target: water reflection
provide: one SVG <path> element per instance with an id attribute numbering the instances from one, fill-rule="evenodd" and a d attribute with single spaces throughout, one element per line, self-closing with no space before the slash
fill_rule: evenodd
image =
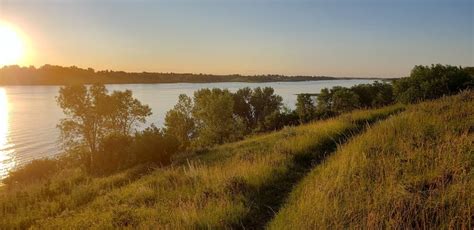
<path id="1" fill-rule="evenodd" d="M 7 174 L 10 169 L 14 167 L 15 163 L 13 156 L 13 149 L 9 141 L 9 135 L 8 137 L 9 131 L 9 108 L 8 99 L 4 88 L 0 88 L 0 179 L 4 178 Z"/>

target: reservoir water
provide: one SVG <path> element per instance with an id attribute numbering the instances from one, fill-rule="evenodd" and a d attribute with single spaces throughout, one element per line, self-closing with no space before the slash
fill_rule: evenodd
<path id="1" fill-rule="evenodd" d="M 0 180 L 12 169 L 34 159 L 56 155 L 61 152 L 58 140 L 60 131 L 55 127 L 64 115 L 56 103 L 56 98 L 60 86 L 0 86 Z M 321 89 L 336 86 L 344 86 L 348 87 L 358 84 L 374 82 L 370 80 L 331 80 L 325 81 L 281 82 L 259 83 L 228 82 L 222 83 L 198 83 L 152 84 L 135 84 L 107 85 L 108 91 L 131 89 L 133 93 L 142 103 L 147 104 L 151 107 L 153 115 L 148 118 L 147 125 L 154 123 L 158 128 L 162 126 L 166 112 L 172 108 L 177 101 L 179 94 L 185 94 L 192 96 L 193 92 L 202 88 L 224 88 L 234 92 L 240 88 L 247 87 L 274 87 L 276 94 L 281 95 L 286 106 L 293 109 L 296 101 L 296 94 L 303 93 L 319 93 Z"/>

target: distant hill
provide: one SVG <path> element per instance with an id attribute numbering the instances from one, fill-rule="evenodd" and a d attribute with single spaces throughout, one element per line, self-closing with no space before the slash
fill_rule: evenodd
<path id="1" fill-rule="evenodd" d="M 273 75 L 260 75 L 248 76 L 236 74 L 224 75 L 182 73 L 131 72 L 104 70 L 106 71 L 96 71 L 91 68 L 84 69 L 75 66 L 69 67 L 65 67 L 53 65 L 45 65 L 39 68 L 31 67 L 22 67 L 16 66 L 6 66 L 0 69 L 0 85 L 55 85 L 78 84 L 91 84 L 95 83 L 110 84 L 157 83 L 199 83 L 222 82 L 264 82 L 299 81 L 329 80 L 352 79 L 369 79 L 367 78 L 340 78 L 325 76 L 295 76 Z"/>

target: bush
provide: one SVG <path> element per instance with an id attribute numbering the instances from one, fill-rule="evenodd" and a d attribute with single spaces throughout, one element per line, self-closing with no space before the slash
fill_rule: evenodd
<path id="1" fill-rule="evenodd" d="M 123 135 L 115 134 L 104 138 L 100 144 L 99 151 L 92 155 L 92 170 L 94 173 L 101 174 L 108 173 L 116 171 L 120 169 L 126 168 L 133 164 L 131 155 L 130 146 L 133 141 L 133 137 Z"/>
<path id="2" fill-rule="evenodd" d="M 166 135 L 159 129 L 152 125 L 152 126 L 140 132 L 138 132 L 133 136 L 127 136 L 119 134 L 111 135 L 103 139 L 98 152 L 92 155 L 92 172 L 96 174 L 106 174 L 132 167 L 139 164 L 152 163 L 160 165 L 167 165 L 171 163 L 171 158 L 179 149 L 179 141 L 174 137 L 170 135 Z"/>
<path id="3" fill-rule="evenodd" d="M 163 165 L 169 164 L 171 161 L 171 157 L 179 150 L 180 144 L 178 140 L 174 137 L 170 135 L 165 134 L 159 129 L 152 125 L 151 127 L 135 135 L 134 140 L 130 148 L 130 151 L 132 155 L 132 160 L 135 164 L 139 163 L 143 163 L 150 162 Z"/>
<path id="4" fill-rule="evenodd" d="M 35 181 L 46 178 L 58 171 L 58 161 L 54 159 L 37 159 L 39 160 L 34 160 L 27 164 L 9 173 L 8 177 L 3 180 L 4 184 L 23 183 L 27 183 Z"/>

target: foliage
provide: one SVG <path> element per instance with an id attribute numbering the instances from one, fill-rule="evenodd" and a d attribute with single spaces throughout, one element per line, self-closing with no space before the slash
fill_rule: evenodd
<path id="1" fill-rule="evenodd" d="M 253 92 L 249 102 L 252 108 L 253 116 L 253 123 L 258 131 L 262 131 L 269 130 L 269 127 L 264 123 L 268 116 L 269 116 L 280 111 L 282 104 L 282 97 L 274 94 L 274 89 L 270 87 L 266 87 L 262 88 L 258 87 L 253 90 Z"/>
<path id="2" fill-rule="evenodd" d="M 248 87 L 247 87 L 237 90 L 237 92 L 233 94 L 234 102 L 234 114 L 239 117 L 241 118 L 245 125 L 247 130 L 245 131 L 247 132 L 252 131 L 250 130 L 254 128 L 255 123 L 254 114 L 252 106 L 250 103 L 253 94 L 253 90 Z"/>
<path id="3" fill-rule="evenodd" d="M 344 88 L 339 88 L 335 87 L 334 89 L 333 87 L 332 104 L 332 109 L 334 113 L 339 114 L 353 110 L 360 107 L 359 96 L 350 89 Z"/>
<path id="4" fill-rule="evenodd" d="M 171 157 L 178 152 L 179 146 L 179 142 L 175 137 L 165 134 L 159 129 L 152 125 L 144 130 L 132 136 L 117 134 L 107 136 L 101 143 L 98 153 L 93 155 L 93 164 L 92 171 L 96 174 L 107 174 L 132 167 L 136 165 L 143 164 L 167 165 L 171 163 Z"/>
<path id="5" fill-rule="evenodd" d="M 69 86 L 61 87 L 57 99 L 58 105 L 62 108 L 64 113 L 68 118 L 62 119 L 58 127 L 61 131 L 61 136 L 65 148 L 72 149 L 81 146 L 87 147 L 90 152 L 96 152 L 101 139 L 107 135 L 110 124 L 107 120 L 107 118 L 111 112 L 107 100 L 107 91 L 103 85 L 92 85 L 89 89 L 84 86 Z"/>
<path id="6" fill-rule="evenodd" d="M 191 139 L 196 136 L 196 129 L 195 120 L 192 113 L 193 106 L 192 99 L 185 94 L 181 94 L 179 97 L 178 102 L 173 109 L 167 112 L 165 119 L 165 132 L 170 135 L 175 137 L 179 143 L 179 149 L 184 150 L 188 148 L 191 143 Z"/>
<path id="7" fill-rule="evenodd" d="M 468 71 L 460 67 L 437 64 L 438 65 L 424 66 L 415 66 L 412 70 L 410 75 L 411 76 L 394 81 L 394 91 L 398 101 L 404 103 L 411 103 L 425 100 L 438 98 L 445 95 L 449 95 L 457 93 L 462 90 L 468 88 L 473 82 L 474 77 L 469 75 Z"/>
<path id="8" fill-rule="evenodd" d="M 474 67 L 464 67 L 463 69 L 467 72 L 468 72 L 471 77 L 474 77 Z M 472 81 L 471 83 L 471 88 L 472 86 Z"/>
<path id="9" fill-rule="evenodd" d="M 316 107 L 311 95 L 307 94 L 298 94 L 297 97 L 296 108 L 296 112 L 299 118 L 300 122 L 301 123 L 305 123 L 310 121 L 314 119 L 315 115 Z"/>
<path id="10" fill-rule="evenodd" d="M 154 126 L 152 126 L 140 132 L 136 133 L 131 144 L 130 149 L 133 165 L 139 164 L 152 163 L 162 165 L 167 165 L 171 163 L 171 159 L 174 154 L 178 152 L 180 145 L 179 140 L 174 137 L 163 132 L 159 129 Z"/>
<path id="11" fill-rule="evenodd" d="M 391 84 L 384 82 L 375 81 L 374 83 L 370 84 L 362 84 L 356 85 L 350 88 L 358 97 L 360 105 L 359 106 L 363 108 L 379 107 L 391 104 L 394 102 L 393 88 Z"/>
<path id="12" fill-rule="evenodd" d="M 243 88 L 234 93 L 229 91 L 216 88 L 212 89 L 202 89 L 195 92 L 193 99 L 185 95 L 180 95 L 179 100 L 175 107 L 167 113 L 165 120 L 165 132 L 170 135 L 175 137 L 180 143 L 180 150 L 183 151 L 189 149 L 203 149 L 214 145 L 237 140 L 250 133 L 267 131 L 279 129 L 286 125 L 290 125 L 295 124 L 295 119 L 292 112 L 282 110 L 282 98 L 274 94 L 274 90 L 270 87 L 262 88 L 259 87 L 254 89 L 247 88 Z"/>
<path id="13" fill-rule="evenodd" d="M 276 131 L 288 126 L 295 126 L 299 124 L 299 118 L 296 112 L 285 107 L 280 111 L 276 111 L 266 117 L 264 123 L 265 128 L 266 126 L 266 131 Z"/>
<path id="14" fill-rule="evenodd" d="M 474 180 L 472 171 L 474 167 L 472 122 L 474 118 L 474 92 L 465 92 L 458 95 L 411 106 L 407 111 L 375 125 L 365 133 L 344 145 L 324 163 L 316 166 L 294 189 L 287 202 L 268 227 L 271 229 L 408 229 L 468 229 L 473 226 L 472 217 Z"/>
<path id="15" fill-rule="evenodd" d="M 234 103 L 232 95 L 228 90 L 223 90 L 216 88 L 212 89 L 203 89 L 199 90 L 194 93 L 194 106 L 192 112 L 196 122 L 197 128 L 197 136 L 193 143 L 198 147 L 205 147 L 226 142 L 240 138 L 243 132 L 243 124 L 240 120 L 234 119 L 233 109 Z"/>
<path id="16" fill-rule="evenodd" d="M 95 174 L 105 174 L 117 171 L 121 169 L 127 168 L 131 163 L 131 154 L 129 148 L 133 140 L 131 136 L 124 135 L 117 133 L 106 136 L 100 143 L 98 152 L 92 154 L 92 166 L 91 171 Z"/>
<path id="17" fill-rule="evenodd" d="M 316 118 L 325 118 L 351 111 L 352 110 L 360 108 L 375 108 L 387 105 L 393 104 L 394 100 L 392 84 L 375 81 L 373 84 L 360 84 L 349 88 L 337 86 L 330 89 L 323 88 L 317 98 Z"/>
<path id="18" fill-rule="evenodd" d="M 30 183 L 41 179 L 46 178 L 53 174 L 57 172 L 58 168 L 58 162 L 53 159 L 37 159 L 39 160 L 34 160 L 27 164 L 15 170 L 10 172 L 7 178 L 2 181 L 4 184 L 11 185 L 15 183 Z"/>
<path id="19" fill-rule="evenodd" d="M 107 96 L 108 105 L 111 109 L 112 113 L 110 117 L 113 132 L 118 132 L 122 135 L 130 135 L 134 132 L 137 125 L 139 124 L 143 124 L 146 122 L 146 118 L 152 114 L 151 109 L 147 105 L 143 105 L 140 101 L 134 98 L 131 90 L 126 90 L 124 91 L 114 91 L 108 98 Z"/>
<path id="20" fill-rule="evenodd" d="M 99 168 L 106 162 L 110 164 L 113 162 L 117 165 L 123 165 L 119 162 L 127 159 L 117 159 L 123 154 L 124 148 L 118 148 L 128 143 L 125 139 L 129 138 L 138 123 L 144 123 L 147 116 L 151 115 L 151 109 L 133 97 L 131 91 L 127 90 L 123 92 L 116 91 L 109 95 L 104 85 L 93 85 L 89 87 L 83 86 L 65 86 L 60 88 L 59 95 L 57 101 L 67 117 L 61 120 L 58 126 L 60 130 L 64 148 L 68 151 L 73 151 L 78 152 L 84 165 L 89 172 L 94 168 Z M 112 158 L 111 160 L 105 158 L 105 154 Z M 110 154 L 119 154 L 114 157 Z"/>

